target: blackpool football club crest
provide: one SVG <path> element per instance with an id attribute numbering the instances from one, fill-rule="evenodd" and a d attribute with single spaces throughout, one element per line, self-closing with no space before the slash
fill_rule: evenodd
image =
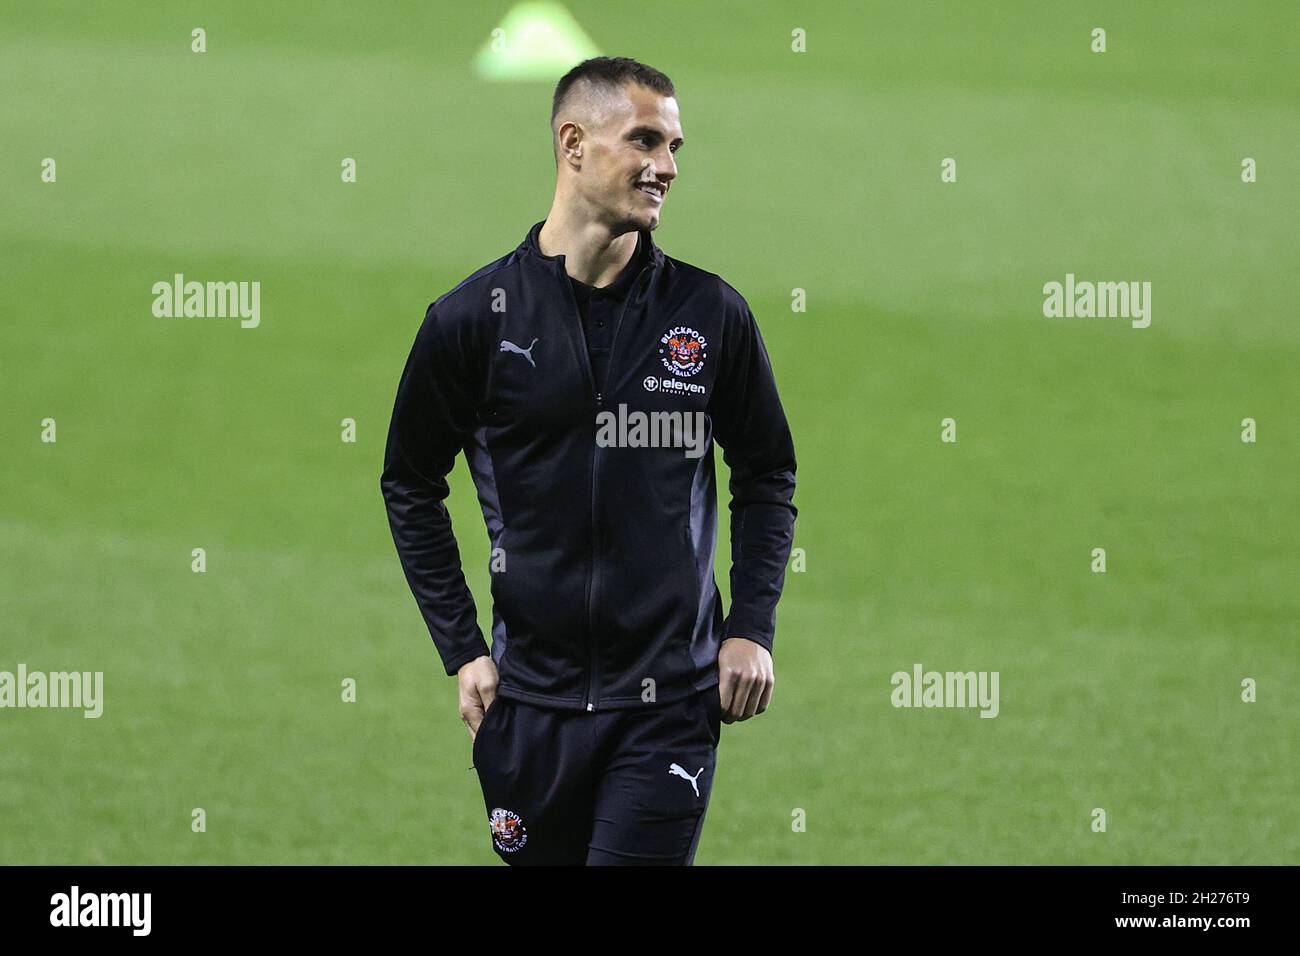
<path id="1" fill-rule="evenodd" d="M 707 342 L 704 336 L 692 328 L 680 326 L 671 328 L 661 337 L 659 350 L 664 367 L 678 377 L 691 377 L 702 371 L 707 353 Z"/>
<path id="2" fill-rule="evenodd" d="M 494 844 L 498 850 L 508 853 L 516 852 L 527 844 L 527 831 L 519 815 L 512 811 L 496 807 L 490 814 L 490 825 Z"/>

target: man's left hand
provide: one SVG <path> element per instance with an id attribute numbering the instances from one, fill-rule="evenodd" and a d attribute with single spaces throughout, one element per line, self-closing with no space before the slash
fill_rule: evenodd
<path id="1" fill-rule="evenodd" d="M 722 642 L 718 659 L 720 679 L 719 690 L 722 707 L 722 722 L 729 723 L 746 720 L 765 711 L 769 705 L 774 687 L 774 670 L 771 654 L 761 645 L 742 637 L 731 637 Z"/>

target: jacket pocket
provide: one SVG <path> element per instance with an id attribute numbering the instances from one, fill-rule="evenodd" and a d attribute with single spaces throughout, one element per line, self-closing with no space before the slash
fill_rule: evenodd
<path id="1" fill-rule="evenodd" d="M 498 695 L 488 707 L 475 735 L 472 744 L 472 753 L 475 764 L 478 756 L 480 744 L 489 728 L 489 722 L 496 711 L 500 709 L 500 705 L 504 703 L 503 699 Z"/>
<path id="2" fill-rule="evenodd" d="M 719 744 L 722 723 L 721 718 L 720 685 L 715 684 L 702 692 L 703 706 L 707 728 L 715 747 Z"/>

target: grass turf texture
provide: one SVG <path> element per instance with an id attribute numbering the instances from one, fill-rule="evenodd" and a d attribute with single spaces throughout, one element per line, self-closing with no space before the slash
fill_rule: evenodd
<path id="1" fill-rule="evenodd" d="M 582 2 L 569 7 L 606 53 L 637 56 L 677 82 L 687 145 L 657 239 L 669 253 L 722 274 L 751 301 L 773 359 L 799 453 L 797 546 L 807 550 L 807 572 L 788 575 L 776 642 L 777 691 L 768 714 L 724 729 L 717 780 L 696 863 L 1297 863 L 1297 623 L 1300 324 L 1296 323 L 1300 60 L 1293 4 L 745 5 L 671 3 L 654 31 L 630 7 Z M 466 730 L 396 559 L 377 484 L 396 381 L 427 302 L 511 247 L 547 212 L 553 178 L 547 84 L 493 85 L 474 79 L 468 64 L 506 8 L 174 3 L 157 12 L 119 3 L 6 6 L 0 20 L 0 266 L 3 270 L 0 669 L 105 671 L 105 712 L 0 711 L 0 863 L 494 863 Z M 150 286 L 173 275 L 262 282 L 262 327 L 244 331 L 231 319 L 154 319 Z M 1082 279 L 1152 281 L 1153 323 L 1142 331 L 1121 320 L 1043 318 L 1041 286 L 1070 272 Z M 999 670 L 1002 713 L 891 708 L 889 676 L 918 662 L 937 670 Z M 462 459 L 449 503 L 485 631 L 490 618 L 487 539 Z M 1108 549 L 1108 574 L 1089 573 L 1091 548 Z M 58 419 L 58 444 L 37 440 L 44 416 Z M 938 442 L 944 416 L 958 419 L 958 444 Z M 190 548 L 207 548 L 208 573 L 190 573 Z M 939 161 L 957 158 L 958 183 L 940 184 Z M 1242 157 L 1259 160 L 1259 183 L 1240 182 Z M 1108 29 L 1108 53 L 1089 52 L 1092 27 Z M 1245 416 L 1260 422 L 1257 445 L 1238 440 Z M 358 183 L 340 183 L 342 157 L 357 158 Z M 342 417 L 358 420 L 356 445 L 338 440 Z M 1106 808 L 1108 833 L 1089 832 L 1091 808 Z M 58 160 L 58 183 L 39 182 L 42 158 Z M 1239 702 L 1245 676 L 1259 680 L 1258 703 Z M 343 677 L 358 680 L 358 703 L 339 702 Z M 193 27 L 207 29 L 208 53 L 189 52 Z M 808 31 L 808 53 L 790 53 L 792 28 Z M 807 289 L 808 312 L 790 313 L 793 287 Z M 207 810 L 207 833 L 190 832 L 191 808 Z M 728 542 L 722 530 L 718 576 L 725 594 Z"/>

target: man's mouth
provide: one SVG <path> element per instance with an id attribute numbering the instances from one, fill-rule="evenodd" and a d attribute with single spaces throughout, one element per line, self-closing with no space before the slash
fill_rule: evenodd
<path id="1" fill-rule="evenodd" d="M 667 190 L 667 187 L 662 183 L 655 181 L 643 181 L 636 185 L 637 189 L 653 199 L 657 204 L 662 203 Z"/>

